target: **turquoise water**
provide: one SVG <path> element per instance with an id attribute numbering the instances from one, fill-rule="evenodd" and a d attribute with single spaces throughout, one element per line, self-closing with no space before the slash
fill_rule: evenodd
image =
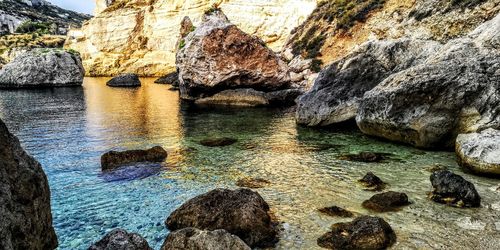
<path id="1" fill-rule="evenodd" d="M 398 235 L 398 242 L 393 249 L 498 249 L 500 245 L 500 193 L 498 180 L 474 176 L 463 172 L 456 164 L 454 154 L 449 152 L 428 152 L 371 138 L 361 134 L 355 128 L 323 129 L 300 128 L 295 125 L 292 109 L 196 109 L 180 101 L 177 92 L 169 90 L 169 86 L 152 84 L 152 79 L 143 79 L 145 85 L 137 89 L 113 89 L 105 86 L 105 78 L 86 78 L 83 88 L 64 88 L 48 90 L 0 90 L 0 116 L 20 139 L 25 149 L 41 162 L 48 176 L 51 189 L 53 218 L 61 249 L 84 249 L 117 226 L 143 235 L 154 249 L 159 249 L 168 232 L 163 222 L 173 210 L 188 199 L 217 187 L 236 188 L 235 183 L 239 178 L 250 177 L 264 178 L 272 182 L 269 186 L 257 191 L 267 200 L 282 225 L 281 240 L 276 249 L 317 249 L 316 239 L 328 230 L 331 224 L 349 219 L 329 217 L 318 213 L 316 209 L 337 204 L 359 214 L 374 214 L 362 208 L 360 203 L 375 193 L 365 191 L 355 182 L 368 171 L 372 171 L 391 185 L 388 190 L 406 192 L 414 204 L 397 212 L 378 214 L 390 223 Z M 474 183 L 483 199 L 481 209 L 455 209 L 431 202 L 425 196 L 431 189 L 428 168 L 435 164 L 445 165 Z M 100 157 L 105 151 L 145 148 L 159 144 L 169 151 L 168 160 L 145 173 L 139 168 L 104 176 L 100 170 Z M 375 151 L 395 154 L 391 160 L 381 163 L 358 163 L 339 160 L 339 156 L 346 153 L 357 153 L 362 151 Z M 202 139 L 221 136 L 239 139 L 236 144 L 222 148 L 208 148 L 197 144 Z"/>

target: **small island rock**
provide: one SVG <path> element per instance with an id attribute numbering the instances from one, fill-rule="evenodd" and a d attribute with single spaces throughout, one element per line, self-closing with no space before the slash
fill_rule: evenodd
<path id="1" fill-rule="evenodd" d="M 139 78 L 138 75 L 134 74 L 126 73 L 128 74 L 121 74 L 113 78 L 106 83 L 107 86 L 114 87 L 137 87 L 141 86 L 141 83 Z"/>
<path id="2" fill-rule="evenodd" d="M 101 167 L 103 171 L 111 170 L 124 165 L 137 162 L 159 162 L 163 161 L 167 158 L 168 154 L 161 146 L 156 146 L 146 150 L 132 150 L 120 152 L 115 151 L 111 151 L 101 156 Z"/>

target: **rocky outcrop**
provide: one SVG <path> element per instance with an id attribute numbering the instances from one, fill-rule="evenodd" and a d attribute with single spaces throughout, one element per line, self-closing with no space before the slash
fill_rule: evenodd
<path id="1" fill-rule="evenodd" d="M 58 244 L 57 238 L 52 223 L 52 219 L 50 201 L 50 191 L 47 178 L 40 164 L 23 150 L 17 138 L 9 132 L 3 121 L 0 120 L 0 230 L 0 249 L 10 250 L 21 249 L 55 249 Z"/>
<path id="2" fill-rule="evenodd" d="M 141 83 L 139 77 L 135 74 L 127 73 L 129 74 L 121 74 L 113 78 L 106 83 L 107 86 L 114 87 L 140 87 Z"/>
<path id="3" fill-rule="evenodd" d="M 229 233 L 225 230 L 204 231 L 194 228 L 184 228 L 170 233 L 163 244 L 160 250 L 184 250 L 188 249 L 195 250 L 195 249 L 202 250 L 217 250 L 221 249 L 230 250 L 250 250 L 251 248 L 247 245 L 238 237 Z"/>
<path id="4" fill-rule="evenodd" d="M 456 144 L 456 151 L 459 164 L 475 173 L 500 176 L 500 130 L 488 129 L 483 131 L 475 133 L 462 134 L 457 137 Z"/>
<path id="5" fill-rule="evenodd" d="M 134 233 L 130 233 L 125 230 L 121 229 L 114 229 L 107 234 L 104 238 L 90 246 L 87 250 L 152 250 L 147 241 L 143 237 L 138 234 Z"/>
<path id="6" fill-rule="evenodd" d="M 19 88 L 42 87 L 55 87 L 78 86 L 83 84 L 84 69 L 81 64 L 81 60 L 78 54 L 56 49 L 35 49 L 30 51 L 23 53 L 17 57 L 11 62 L 4 66 L 0 71 L 0 88 Z"/>
<path id="7" fill-rule="evenodd" d="M 144 162 L 162 162 L 167 158 L 168 154 L 163 148 L 159 146 L 155 146 L 147 150 L 133 150 L 125 151 L 121 152 L 113 151 L 108 152 L 101 156 L 101 167 L 103 171 L 112 170 L 121 166 L 133 163 Z"/>
<path id="8" fill-rule="evenodd" d="M 226 190 L 228 189 L 216 189 L 204 194 L 196 197 L 186 202 L 169 216 L 165 223 L 168 229 L 173 231 L 184 228 L 191 227 L 197 228 L 203 230 L 212 230 L 223 229 L 230 233 L 238 236 L 248 245 L 253 248 L 258 247 L 269 247 L 274 245 L 277 240 L 277 232 L 271 220 L 269 213 L 269 206 L 259 194 L 248 189 Z"/>
<path id="9" fill-rule="evenodd" d="M 408 196 L 404 193 L 390 191 L 383 193 L 374 195 L 370 199 L 363 202 L 362 205 L 365 208 L 377 212 L 381 212 L 396 211 L 402 207 L 411 204 L 408 200 Z"/>
<path id="10" fill-rule="evenodd" d="M 430 194 L 430 199 L 436 202 L 443 203 L 451 206 L 460 207 L 480 207 L 481 198 L 476 190 L 474 185 L 470 182 L 464 179 L 464 178 L 449 171 L 442 170 L 440 171 L 436 171 L 431 175 L 430 180 L 432 185 L 434 189 Z"/>

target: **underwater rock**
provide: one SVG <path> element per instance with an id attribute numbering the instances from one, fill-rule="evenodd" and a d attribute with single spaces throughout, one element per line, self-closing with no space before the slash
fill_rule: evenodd
<path id="1" fill-rule="evenodd" d="M 338 158 L 341 160 L 353 161 L 360 162 L 373 163 L 377 163 L 385 160 L 390 156 L 393 154 L 386 153 L 366 152 L 362 152 L 358 154 L 349 154 L 343 155 Z"/>
<path id="2" fill-rule="evenodd" d="M 121 74 L 113 78 L 106 83 L 107 86 L 114 87 L 137 87 L 141 86 L 141 83 L 138 76 L 139 75 L 128 73 L 124 74 Z"/>
<path id="3" fill-rule="evenodd" d="M 242 178 L 237 181 L 236 184 L 239 187 L 243 187 L 255 189 L 266 187 L 267 185 L 271 184 L 271 182 L 267 180 L 260 178 Z"/>
<path id="4" fill-rule="evenodd" d="M 370 190 L 375 191 L 379 191 L 385 189 L 385 188 L 387 184 L 384 182 L 378 177 L 371 172 L 368 172 L 363 178 L 358 181 L 361 183 Z"/>
<path id="5" fill-rule="evenodd" d="M 456 207 L 480 207 L 481 198 L 476 190 L 474 185 L 460 176 L 453 173 L 449 171 L 436 171 L 431 175 L 430 180 L 434 189 L 430 194 L 430 199 L 436 202 L 445 204 Z"/>
<path id="6" fill-rule="evenodd" d="M 0 88 L 23 88 L 46 87 L 55 87 L 78 86 L 82 85 L 85 71 L 82 65 L 80 56 L 76 53 L 72 53 L 59 49 L 33 49 L 33 50 L 22 53 L 9 63 L 0 69 Z"/>
<path id="7" fill-rule="evenodd" d="M 475 173 L 500 176 L 500 130 L 488 129 L 477 133 L 461 134 L 457 137 L 456 144 L 456 151 L 459 164 Z"/>
<path id="8" fill-rule="evenodd" d="M 212 231 L 204 231 L 194 228 L 188 227 L 170 233 L 163 244 L 160 250 L 183 250 L 187 249 L 208 250 L 250 250 L 251 248 L 237 236 L 229 233 L 225 230 L 221 229 Z"/>
<path id="9" fill-rule="evenodd" d="M 162 162 L 167 158 L 168 154 L 161 146 L 156 146 L 146 150 L 130 150 L 121 152 L 113 151 L 108 152 L 101 156 L 101 167 L 103 171 L 111 170 L 116 168 L 122 166 L 132 163 L 145 162 Z"/>
<path id="10" fill-rule="evenodd" d="M 147 241 L 143 237 L 138 234 L 134 233 L 130 233 L 125 230 L 121 229 L 115 229 L 106 234 L 104 238 L 90 246 L 87 250 L 152 250 Z"/>
<path id="11" fill-rule="evenodd" d="M 179 81 L 178 74 L 177 72 L 173 72 L 171 73 L 170 73 L 161 77 L 154 81 L 154 83 L 161 84 L 170 84 L 174 87 L 178 87 L 179 85 Z"/>
<path id="12" fill-rule="evenodd" d="M 221 189 L 216 189 L 207 193 L 197 196 L 186 202 L 172 213 L 165 222 L 168 229 L 172 231 L 184 228 L 191 227 L 197 228 L 203 230 L 210 230 L 223 229 L 239 237 L 248 245 L 253 248 L 258 247 L 272 247 L 278 240 L 277 235 L 277 231 L 271 219 L 269 212 L 269 206 L 265 201 L 258 193 L 248 189 L 239 189 L 235 190 Z"/>
<path id="13" fill-rule="evenodd" d="M 129 181 L 139 179 L 143 179 L 160 173 L 163 168 L 162 163 L 151 163 L 145 162 L 147 163 L 134 163 L 130 165 L 126 165 L 115 168 L 109 171 L 102 172 L 99 176 L 103 179 L 108 182 Z"/>
<path id="14" fill-rule="evenodd" d="M 363 202 L 362 206 L 367 209 L 372 210 L 376 212 L 380 212 L 397 211 L 400 207 L 405 206 L 411 204 L 408 200 L 408 196 L 404 193 L 390 191 L 383 193 L 374 195 L 370 199 Z"/>
<path id="15" fill-rule="evenodd" d="M 396 236 L 393 230 L 387 222 L 381 218 L 367 216 L 363 216 L 355 219 L 354 221 L 346 223 L 339 223 L 332 225 L 332 231 L 329 232 L 318 238 L 317 242 L 320 247 L 331 249 L 384 249 L 392 245 L 396 240 Z"/>
<path id="16" fill-rule="evenodd" d="M 218 93 L 212 96 L 198 99 L 195 102 L 195 104 L 202 105 L 218 105 L 233 106 L 248 107 L 265 106 L 269 105 L 269 101 L 266 97 L 266 93 L 252 89 L 236 89 L 234 90 L 225 90 Z"/>
<path id="17" fill-rule="evenodd" d="M 231 145 L 237 142 L 237 139 L 225 137 L 221 137 L 223 138 L 213 138 L 201 140 L 200 143 L 201 145 L 209 147 L 222 147 Z"/>
<path id="18" fill-rule="evenodd" d="M 318 211 L 322 213 L 330 216 L 347 217 L 353 217 L 354 215 L 353 213 L 343 208 L 336 206 L 330 206 L 332 207 L 327 207 L 318 209 Z"/>
<path id="19" fill-rule="evenodd" d="M 50 191 L 48 181 L 40 163 L 26 153 L 15 136 L 9 132 L 5 124 L 0 119 L 0 249 L 10 250 L 19 249 L 55 249 L 58 245 L 58 241 L 53 227 L 50 200 Z"/>

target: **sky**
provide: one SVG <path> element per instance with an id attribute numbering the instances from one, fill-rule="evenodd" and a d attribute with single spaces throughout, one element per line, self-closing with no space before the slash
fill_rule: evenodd
<path id="1" fill-rule="evenodd" d="M 50 2 L 60 7 L 78 12 L 90 14 L 93 14 L 93 10 L 95 6 L 95 0 L 47 0 Z"/>

